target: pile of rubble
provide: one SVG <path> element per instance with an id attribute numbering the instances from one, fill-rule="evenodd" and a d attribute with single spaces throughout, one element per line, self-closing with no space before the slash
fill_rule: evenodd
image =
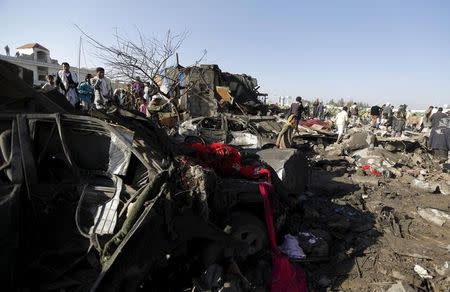
<path id="1" fill-rule="evenodd" d="M 66 99 L 61 96 L 52 98 L 32 91 L 7 69 L 3 73 L 15 82 L 0 84 L 2 88 L 12 87 L 17 92 L 24 92 L 22 97 L 0 103 L 0 173 L 2 236 L 1 278 L 5 290 L 72 291 L 193 291 L 248 291 L 268 288 L 272 280 L 272 258 L 285 268 L 301 271 L 292 265 L 278 251 L 276 234 L 285 224 L 289 211 L 298 205 L 295 195 L 305 190 L 307 167 L 306 158 L 295 151 L 274 152 L 269 149 L 258 152 L 243 152 L 225 144 L 180 143 L 171 139 L 162 127 L 138 113 L 120 108 L 108 112 L 92 110 L 89 114 L 65 111 Z M 276 169 L 264 162 L 262 156 L 273 163 Z M 296 280 L 303 288 L 306 284 L 303 278 Z"/>
<path id="2" fill-rule="evenodd" d="M 428 153 L 422 136 L 399 138 L 388 138 L 382 131 L 360 126 L 349 130 L 342 144 L 316 144 L 311 146 L 312 181 L 306 194 L 302 196 L 303 208 L 303 217 L 291 218 L 290 232 L 297 235 L 309 259 L 305 266 L 308 272 L 311 289 L 317 291 L 328 289 L 350 291 L 449 291 L 450 287 L 450 233 L 448 228 L 450 221 L 450 199 L 449 195 L 450 179 L 448 163 L 441 164 Z"/>
<path id="3" fill-rule="evenodd" d="M 217 113 L 192 119 L 180 125 L 176 133 L 134 111 L 118 107 L 107 111 L 92 110 L 89 114 L 69 111 L 66 100 L 60 96 L 46 96 L 31 90 L 17 77 L 18 73 L 0 63 L 1 85 L 6 99 L 0 103 L 0 213 L 2 217 L 2 255 L 1 276 L 6 290 L 83 291 L 320 291 L 450 291 L 450 231 L 449 163 L 439 163 L 428 153 L 422 134 L 408 133 L 408 137 L 392 138 L 384 131 L 361 126 L 350 129 L 341 144 L 335 144 L 336 135 L 332 130 L 332 123 L 315 120 L 302 121 L 294 139 L 296 149 L 271 148 L 284 122 L 275 116 L 253 116 Z M 279 290 L 289 285 L 292 290 Z"/>

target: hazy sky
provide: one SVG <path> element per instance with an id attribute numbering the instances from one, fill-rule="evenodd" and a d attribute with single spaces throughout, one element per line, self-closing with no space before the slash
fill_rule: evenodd
<path id="1" fill-rule="evenodd" d="M 262 92 L 267 92 L 272 96 L 283 95 L 302 96 L 309 98 L 321 97 L 325 100 L 342 97 L 374 103 L 390 102 L 395 104 L 406 103 L 413 107 L 450 103 L 450 1 L 442 0 L 332 0 L 290 1 L 238 0 L 216 1 L 212 0 L 130 1 L 41 1 L 0 0 L 0 46 L 9 45 L 13 55 L 16 47 L 29 42 L 37 42 L 50 49 L 52 58 L 77 65 L 78 58 L 79 31 L 75 28 L 74 23 L 107 44 L 112 44 L 114 29 L 135 38 L 137 27 L 147 36 L 161 35 L 169 29 L 175 32 L 188 31 L 188 36 L 179 52 L 182 65 L 189 65 L 201 55 L 204 49 L 208 51 L 205 63 L 216 63 L 225 71 L 236 73 L 246 73 L 258 79 Z M 94 68 L 97 64 L 88 47 L 85 60 L 88 66 Z M 86 65 L 83 56 L 81 64 Z"/>

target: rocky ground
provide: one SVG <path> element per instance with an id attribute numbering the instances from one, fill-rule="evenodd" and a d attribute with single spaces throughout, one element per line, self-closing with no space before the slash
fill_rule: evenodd
<path id="1" fill-rule="evenodd" d="M 359 146 L 364 152 L 347 151 L 349 145 L 344 141 L 343 145 L 315 146 L 310 154 L 313 167 L 309 191 L 302 196 L 302 211 L 289 217 L 287 232 L 297 235 L 300 244 L 307 256 L 302 265 L 307 272 L 310 291 L 450 291 L 450 197 L 448 193 L 450 178 L 447 164 L 440 164 L 432 160 L 431 156 L 419 147 L 410 151 L 396 151 L 391 147 L 373 147 Z M 374 168 L 363 167 L 368 165 Z"/>

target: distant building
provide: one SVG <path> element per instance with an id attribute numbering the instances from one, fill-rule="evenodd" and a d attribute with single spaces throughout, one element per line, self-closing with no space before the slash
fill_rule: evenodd
<path id="1" fill-rule="evenodd" d="M 34 85 L 40 85 L 46 82 L 46 75 L 56 75 L 61 68 L 61 66 L 56 59 L 52 59 L 50 56 L 50 51 L 43 46 L 37 43 L 28 43 L 17 48 L 16 56 L 12 56 L 0 55 L 0 59 L 30 70 L 33 72 L 33 81 Z M 95 74 L 95 69 L 80 68 L 79 81 L 83 80 L 85 75 L 89 73 L 91 74 Z M 78 68 L 71 65 L 71 71 L 78 74 Z"/>

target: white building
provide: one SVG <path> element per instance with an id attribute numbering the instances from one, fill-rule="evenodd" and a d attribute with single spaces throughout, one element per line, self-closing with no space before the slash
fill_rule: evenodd
<path id="1" fill-rule="evenodd" d="M 0 59 L 1 59 L 27 69 L 33 71 L 34 85 L 41 85 L 46 82 L 46 75 L 56 75 L 58 71 L 62 69 L 62 67 L 56 59 L 51 59 L 49 50 L 38 43 L 28 43 L 17 48 L 16 56 L 12 56 L 0 55 Z M 80 82 L 83 81 L 85 75 L 89 73 L 91 74 L 95 74 L 95 69 L 80 68 L 78 77 Z M 71 66 L 71 71 L 78 74 L 78 68 Z"/>

